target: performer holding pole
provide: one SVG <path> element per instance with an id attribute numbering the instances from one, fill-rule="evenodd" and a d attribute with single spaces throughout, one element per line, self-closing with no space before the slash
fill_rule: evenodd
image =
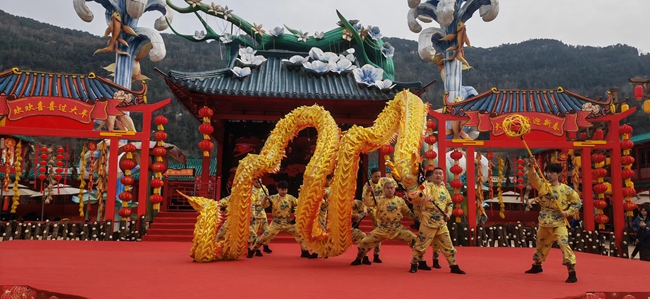
<path id="1" fill-rule="evenodd" d="M 377 202 L 377 198 L 378 198 L 384 195 L 383 191 L 385 183 L 390 181 L 394 182 L 392 179 L 381 176 L 381 170 L 378 168 L 372 168 L 371 171 L 371 180 L 366 176 L 366 183 L 363 188 L 362 194 L 364 203 L 366 207 L 376 207 Z M 376 213 L 376 209 L 370 208 L 368 211 L 373 221 L 373 229 L 376 229 L 379 225 Z M 378 257 L 381 250 L 379 243 L 374 249 L 373 262 L 378 263 L 382 263 L 382 260 Z"/>

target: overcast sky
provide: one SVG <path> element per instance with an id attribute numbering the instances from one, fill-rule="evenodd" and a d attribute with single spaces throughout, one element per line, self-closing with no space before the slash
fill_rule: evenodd
<path id="1" fill-rule="evenodd" d="M 467 23 L 468 36 L 473 46 L 486 48 L 506 43 L 515 43 L 536 38 L 551 38 L 572 45 L 605 46 L 619 44 L 626 44 L 637 48 L 643 53 L 650 53 L 650 40 L 647 29 L 650 12 L 650 0 L 500 0 L 500 13 L 494 21 L 485 24 L 477 14 Z M 335 10 L 338 9 L 347 19 L 359 19 L 365 25 L 379 26 L 384 36 L 416 40 L 418 35 L 409 31 L 406 22 L 407 0 L 222 0 L 214 3 L 228 6 L 237 15 L 252 23 L 262 24 L 266 30 L 285 24 L 292 28 L 310 32 L 332 30 L 338 20 Z M 101 6 L 93 2 L 87 2 L 96 17 L 91 23 L 86 23 L 79 18 L 74 11 L 71 0 L 0 0 L 0 9 L 12 14 L 31 18 L 58 26 L 86 31 L 96 35 L 102 35 L 106 27 Z M 202 29 L 194 14 L 182 15 L 176 13 L 172 25 L 183 33 L 191 34 Z M 140 19 L 139 26 L 153 27 L 153 21 L 161 15 L 157 12 L 149 12 Z M 223 27 L 225 23 L 210 18 L 209 24 L 214 28 Z M 176 5 L 185 6 L 184 0 L 172 0 Z M 437 23 L 422 24 L 425 29 Z M 212 0 L 204 0 L 208 5 Z"/>

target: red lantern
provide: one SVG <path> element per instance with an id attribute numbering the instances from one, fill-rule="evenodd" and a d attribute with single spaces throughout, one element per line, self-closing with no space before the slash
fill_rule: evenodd
<path id="1" fill-rule="evenodd" d="M 47 176 L 44 174 L 39 174 L 38 177 L 39 180 L 45 180 Z"/>
<path id="2" fill-rule="evenodd" d="M 39 168 L 38 172 L 39 171 L 41 173 L 45 173 L 47 170 L 44 168 Z"/>
<path id="3" fill-rule="evenodd" d="M 65 150 L 61 147 L 60 146 L 57 150 L 57 152 L 61 154 L 65 152 Z"/>
<path id="4" fill-rule="evenodd" d="M 587 138 L 587 134 L 584 132 L 583 132 L 579 134 L 579 139 L 585 139 Z"/>
<path id="5" fill-rule="evenodd" d="M 55 168 L 55 172 L 59 174 L 63 172 L 63 169 L 59 168 L 57 168 L 56 170 Z"/>
<path id="6" fill-rule="evenodd" d="M 604 214 L 600 214 L 595 217 L 595 221 L 600 224 L 605 224 L 609 222 L 609 218 L 608 216 Z"/>
<path id="7" fill-rule="evenodd" d="M 435 168 L 436 167 L 432 165 L 428 165 L 425 170 L 426 171 L 433 171 Z"/>
<path id="8" fill-rule="evenodd" d="M 599 176 L 604 178 L 605 177 L 606 177 L 608 173 L 607 169 L 603 168 L 598 168 Z"/>
<path id="9" fill-rule="evenodd" d="M 525 161 L 523 159 L 519 158 L 517 161 L 518 164 L 524 164 Z"/>
<path id="10" fill-rule="evenodd" d="M 88 149 L 91 151 L 95 151 L 97 149 L 97 145 L 93 142 L 89 142 L 91 143 L 88 143 Z"/>
<path id="11" fill-rule="evenodd" d="M 604 131 L 601 129 L 597 129 L 592 136 L 592 139 L 596 140 L 600 140 L 604 139 Z"/>
<path id="12" fill-rule="evenodd" d="M 456 161 L 461 159 L 463 156 L 463 154 L 457 150 L 454 150 L 450 155 L 451 158 Z"/>
<path id="13" fill-rule="evenodd" d="M 393 146 L 389 144 L 384 144 L 380 149 L 381 154 L 384 155 L 389 155 L 393 153 L 394 151 L 394 150 Z"/>
<path id="14" fill-rule="evenodd" d="M 453 213 L 452 211 L 453 216 L 458 217 L 462 217 L 464 214 L 464 210 L 461 208 L 457 208 L 453 209 Z"/>
<path id="15" fill-rule="evenodd" d="M 619 129 L 620 133 L 625 134 L 631 134 L 633 132 L 633 128 L 628 124 L 623 124 Z"/>
<path id="16" fill-rule="evenodd" d="M 203 151 L 208 151 L 212 150 L 214 146 L 212 142 L 209 140 L 204 140 L 200 142 L 199 143 L 199 149 L 201 149 Z"/>
<path id="17" fill-rule="evenodd" d="M 604 161 L 605 160 L 605 156 L 602 154 L 598 153 L 594 153 L 593 155 L 592 153 L 592 158 L 593 162 L 598 163 L 600 163 Z"/>
<path id="18" fill-rule="evenodd" d="M 428 145 L 432 145 L 436 143 L 437 141 L 437 139 L 435 135 L 427 135 L 425 138 L 425 143 L 430 144 Z"/>
<path id="19" fill-rule="evenodd" d="M 120 162 L 120 169 L 124 171 L 127 170 L 132 170 L 136 165 L 134 161 L 130 159 L 125 159 Z"/>
<path id="20" fill-rule="evenodd" d="M 158 131 L 154 133 L 154 139 L 158 141 L 163 141 L 167 139 L 168 135 L 166 132 L 162 131 Z"/>
<path id="21" fill-rule="evenodd" d="M 47 147 L 42 147 L 41 150 L 42 153 L 47 153 L 48 149 Z"/>
<path id="22" fill-rule="evenodd" d="M 164 173 L 167 168 L 164 163 L 158 162 L 156 162 L 151 165 L 151 169 L 155 172 L 159 172 Z"/>
<path id="23" fill-rule="evenodd" d="M 41 154 L 40 157 L 41 160 L 46 160 L 48 159 L 48 155 L 46 154 Z"/>
<path id="24" fill-rule="evenodd" d="M 645 95 L 644 89 L 642 85 L 636 85 L 634 88 L 634 99 L 638 101 L 639 101 L 644 98 L 644 93 Z"/>
<path id="25" fill-rule="evenodd" d="M 598 200 L 594 201 L 594 207 L 598 209 L 605 209 L 607 206 L 607 202 L 604 200 Z"/>
<path id="26" fill-rule="evenodd" d="M 123 185 L 127 185 L 129 186 L 133 185 L 135 181 L 133 177 L 131 176 L 125 176 L 121 178 L 120 181 Z"/>
<path id="27" fill-rule="evenodd" d="M 452 188 L 457 189 L 459 189 L 463 187 L 463 185 L 461 181 L 459 180 L 453 180 L 450 184 Z"/>
<path id="28" fill-rule="evenodd" d="M 166 125 L 168 121 L 168 120 L 165 116 L 161 115 L 158 115 L 158 116 L 154 118 L 154 123 L 157 125 Z"/>
<path id="29" fill-rule="evenodd" d="M 164 186 L 164 181 L 161 179 L 152 179 L 150 183 L 151 187 L 155 188 L 159 188 Z"/>
<path id="30" fill-rule="evenodd" d="M 57 154 L 56 159 L 61 160 L 65 159 L 64 158 L 64 156 L 62 155 L 58 155 Z"/>
<path id="31" fill-rule="evenodd" d="M 605 193 L 607 190 L 607 186 L 604 184 L 600 183 L 593 186 L 593 189 L 595 193 L 600 194 Z"/>
<path id="32" fill-rule="evenodd" d="M 151 195 L 149 199 L 150 199 L 151 203 L 156 204 L 161 204 L 164 199 L 161 195 L 157 194 L 152 194 L 154 195 Z"/>
<path id="33" fill-rule="evenodd" d="M 436 152 L 432 150 L 429 150 L 425 152 L 425 157 L 428 159 L 435 159 L 437 157 L 437 153 Z"/>
<path id="34" fill-rule="evenodd" d="M 62 178 L 62 176 L 60 174 L 56 174 L 55 176 L 54 174 L 54 178 L 56 181 L 60 181 Z"/>
<path id="35" fill-rule="evenodd" d="M 518 165 L 517 168 L 518 171 L 522 171 L 526 168 L 522 165 Z"/>
<path id="36" fill-rule="evenodd" d="M 132 153 L 136 151 L 136 146 L 131 143 L 127 143 L 122 147 L 123 151 L 128 153 Z"/>
<path id="37" fill-rule="evenodd" d="M 118 215 L 123 218 L 129 218 L 131 216 L 132 212 L 130 208 L 124 207 L 119 210 Z"/>
<path id="38" fill-rule="evenodd" d="M 450 172 L 457 175 L 461 173 L 462 173 L 463 169 L 461 166 L 457 165 L 453 165 L 450 169 Z"/>
<path id="39" fill-rule="evenodd" d="M 490 151 L 487 153 L 487 158 L 488 160 L 492 160 L 494 157 L 494 153 Z"/>
<path id="40" fill-rule="evenodd" d="M 158 146 L 153 148 L 152 153 L 155 156 L 165 156 L 166 154 L 166 149 L 164 147 L 160 147 Z"/>
<path id="41" fill-rule="evenodd" d="M 620 142 L 621 149 L 626 150 L 632 149 L 634 145 L 634 143 L 630 140 L 624 140 Z"/>
<path id="42" fill-rule="evenodd" d="M 631 201 L 625 201 L 623 207 L 624 205 L 624 210 L 629 211 L 633 211 L 637 209 L 638 208 L 637 204 Z"/>
<path id="43" fill-rule="evenodd" d="M 518 178 L 517 181 L 519 183 L 523 183 L 524 181 L 524 179 L 522 178 Z"/>
<path id="44" fill-rule="evenodd" d="M 213 126 L 207 123 L 206 123 L 199 125 L 199 130 L 202 134 L 207 135 L 208 135 L 212 134 L 214 130 Z"/>
<path id="45" fill-rule="evenodd" d="M 630 169 L 623 169 L 621 172 L 622 178 L 624 179 L 628 179 L 633 177 L 634 175 L 634 171 Z"/>
<path id="46" fill-rule="evenodd" d="M 206 118 L 204 117 L 210 118 L 213 116 L 214 112 L 212 109 L 206 106 L 205 106 L 200 109 L 199 110 L 199 116 L 202 118 Z"/>
<path id="47" fill-rule="evenodd" d="M 452 202 L 456 204 L 462 203 L 464 200 L 464 196 L 459 194 L 457 194 L 452 196 Z"/>
<path id="48" fill-rule="evenodd" d="M 524 173 L 520 171 L 520 172 L 517 173 L 517 176 L 522 177 L 524 176 Z"/>
<path id="49" fill-rule="evenodd" d="M 130 192 L 124 191 L 125 192 L 121 192 L 118 196 L 119 199 L 124 202 L 128 202 L 132 200 L 133 196 Z"/>
<path id="50" fill-rule="evenodd" d="M 622 156 L 621 159 L 621 164 L 626 165 L 630 165 L 634 163 L 634 158 L 631 156 Z"/>
<path id="51" fill-rule="evenodd" d="M 520 189 L 520 190 L 525 188 L 526 187 L 522 184 L 517 185 L 517 188 Z"/>
<path id="52" fill-rule="evenodd" d="M 636 195 L 636 190 L 634 188 L 628 187 L 626 187 L 622 189 L 622 193 L 624 197 L 631 197 Z"/>

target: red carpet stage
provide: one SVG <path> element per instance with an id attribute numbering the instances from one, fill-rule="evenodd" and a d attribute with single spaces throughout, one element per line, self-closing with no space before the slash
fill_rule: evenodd
<path id="1" fill-rule="evenodd" d="M 298 244 L 271 244 L 274 253 L 251 259 L 242 258 L 234 261 L 203 264 L 193 263 L 188 254 L 192 243 L 149 242 L 10 241 L 0 243 L 0 285 L 27 285 L 37 289 L 89 298 L 362 298 L 408 298 L 416 297 L 459 298 L 568 298 L 583 295 L 587 292 L 650 292 L 650 263 L 581 253 L 577 253 L 578 284 L 564 283 L 567 275 L 566 268 L 561 265 L 561 252 L 553 248 L 543 273 L 535 275 L 523 274 L 531 265 L 532 248 L 492 248 L 458 247 L 458 263 L 467 275 L 450 274 L 445 260 L 441 270 L 420 271 L 416 274 L 408 273 L 411 251 L 406 245 L 382 246 L 382 264 L 349 266 L 356 252 L 355 246 L 343 255 L 335 258 L 311 260 L 300 258 Z M 430 262 L 431 253 L 426 255 Z"/>

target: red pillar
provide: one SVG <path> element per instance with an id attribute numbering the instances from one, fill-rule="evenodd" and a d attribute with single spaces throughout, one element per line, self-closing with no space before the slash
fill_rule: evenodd
<path id="1" fill-rule="evenodd" d="M 592 155 L 591 149 L 586 148 L 582 150 L 581 157 L 581 169 L 582 189 L 583 211 L 583 225 L 587 231 L 595 231 L 593 200 L 594 202 L 592 186 L 593 185 L 592 180 L 591 153 Z"/>
<path id="2" fill-rule="evenodd" d="M 114 220 L 115 210 L 116 195 L 117 179 L 117 174 L 118 160 L 119 138 L 110 138 L 109 159 L 108 169 L 107 173 L 108 177 L 108 181 L 105 214 L 105 220 Z"/>
<path id="3" fill-rule="evenodd" d="M 625 212 L 623 208 L 622 184 L 621 167 L 620 131 L 618 122 L 612 122 L 609 127 L 610 131 L 608 134 L 608 144 L 611 144 L 612 148 L 610 156 L 612 192 L 613 219 L 614 231 L 616 239 L 616 244 L 619 250 L 626 250 L 621 247 L 623 239 L 623 233 L 625 226 Z"/>
<path id="4" fill-rule="evenodd" d="M 475 162 L 476 160 L 474 147 L 468 147 L 466 150 L 466 154 L 467 168 L 466 172 L 467 176 L 467 186 L 468 218 L 469 226 L 468 233 L 470 233 L 472 229 L 476 229 L 477 221 L 477 209 L 476 202 L 477 204 L 476 196 L 477 188 L 480 190 L 477 192 L 482 192 L 481 186 L 477 186 L 476 180 L 475 167 Z M 470 243 L 470 247 L 474 244 Z M 471 243 L 471 237 L 470 240 Z"/>
<path id="5" fill-rule="evenodd" d="M 141 141 L 140 178 L 139 178 L 138 201 L 138 216 L 146 215 L 147 211 L 147 205 L 149 186 L 149 155 L 150 151 L 149 147 L 150 143 L 150 134 L 146 134 L 147 133 L 151 132 L 151 113 L 143 113 L 143 117 L 142 132 L 144 132 L 146 137 L 143 137 Z"/>
<path id="6" fill-rule="evenodd" d="M 221 199 L 221 189 L 222 183 L 221 179 L 223 176 L 223 170 L 222 164 L 224 152 L 224 148 L 223 148 L 225 136 L 225 121 L 220 119 L 217 123 L 217 127 L 215 128 L 216 132 L 217 146 L 217 152 L 216 159 L 217 157 L 216 174 L 217 179 L 216 194 L 215 199 Z"/>

